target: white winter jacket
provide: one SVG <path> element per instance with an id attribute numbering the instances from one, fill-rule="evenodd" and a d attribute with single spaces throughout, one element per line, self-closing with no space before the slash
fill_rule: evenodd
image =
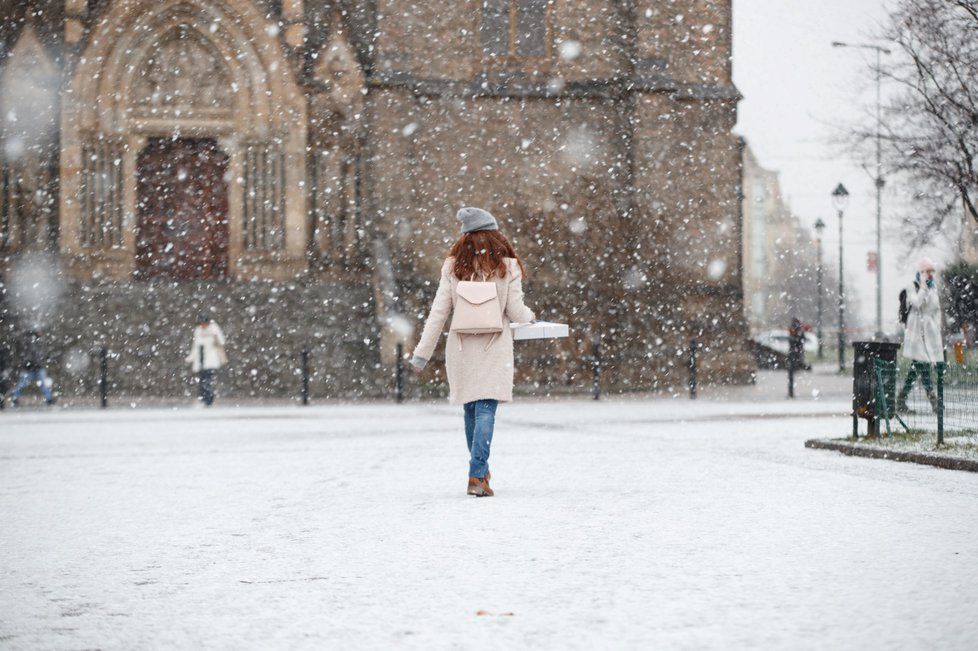
<path id="1" fill-rule="evenodd" d="M 937 286 L 929 289 L 921 279 L 919 291 L 913 283 L 907 288 L 907 302 L 910 309 L 905 330 L 902 351 L 903 356 L 911 360 L 933 364 L 944 361 L 944 357 L 941 333 L 941 311 Z"/>
<path id="2" fill-rule="evenodd" d="M 195 373 L 204 370 L 215 370 L 221 368 L 227 361 L 225 350 L 225 338 L 219 326 L 213 321 L 205 326 L 198 326 L 194 329 L 191 349 L 185 360 L 192 365 L 192 369 Z"/>

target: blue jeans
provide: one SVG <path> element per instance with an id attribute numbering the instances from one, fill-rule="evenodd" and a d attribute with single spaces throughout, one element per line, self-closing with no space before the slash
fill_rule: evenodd
<path id="1" fill-rule="evenodd" d="M 490 454 L 490 448 L 493 435 L 495 414 L 498 404 L 498 400 L 486 399 L 463 404 L 466 440 L 470 454 L 470 465 L 469 476 L 481 478 L 485 476 L 489 470 L 488 461 Z"/>
<path id="2" fill-rule="evenodd" d="M 39 387 L 45 399 L 49 402 L 52 400 L 52 392 L 47 380 L 46 370 L 42 367 L 23 370 L 20 375 L 17 383 L 11 394 L 11 399 L 15 401 L 19 399 L 22 392 L 30 383 L 36 383 Z"/>

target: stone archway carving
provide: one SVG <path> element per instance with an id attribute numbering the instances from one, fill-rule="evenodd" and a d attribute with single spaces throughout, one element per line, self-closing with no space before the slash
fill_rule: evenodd
<path id="1" fill-rule="evenodd" d="M 121 0 L 112 4 L 105 18 L 94 29 L 70 81 L 62 111 L 62 229 L 61 248 L 74 274 L 83 278 L 99 275 L 127 279 L 134 269 L 136 196 L 135 162 L 148 137 L 217 138 L 228 154 L 229 275 L 238 277 L 285 278 L 304 270 L 308 227 L 305 186 L 306 104 L 272 24 L 247 0 Z M 120 237 L 97 237 L 92 234 L 117 231 Z"/>
<path id="2" fill-rule="evenodd" d="M 229 117 L 234 107 L 234 83 L 220 52 L 197 31 L 183 24 L 173 27 L 162 37 L 145 59 L 139 72 L 134 78 L 130 91 L 130 102 L 135 110 L 145 117 L 167 109 L 197 111 Z"/>
<path id="3" fill-rule="evenodd" d="M 314 145 L 310 158 L 310 190 L 312 225 L 311 249 L 319 258 L 320 266 L 349 269 L 360 257 L 362 225 L 357 223 L 356 199 L 362 131 L 361 117 L 364 110 L 364 76 L 342 24 L 339 14 L 332 19 L 336 29 L 327 42 L 316 54 L 312 74 L 316 91 L 310 103 L 313 116 L 310 140 Z"/>

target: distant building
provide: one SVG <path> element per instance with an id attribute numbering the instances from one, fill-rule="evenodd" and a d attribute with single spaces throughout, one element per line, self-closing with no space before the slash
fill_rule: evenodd
<path id="1" fill-rule="evenodd" d="M 453 212 L 465 203 L 483 206 L 498 214 L 532 270 L 527 289 L 542 317 L 569 321 L 575 336 L 549 348 L 524 346 L 521 383 L 581 386 L 589 373 L 591 338 L 602 336 L 608 384 L 625 389 L 680 383 L 686 371 L 676 358 L 693 335 L 712 351 L 700 359 L 703 379 L 742 380 L 750 375 L 739 268 L 740 151 L 733 128 L 739 96 L 731 81 L 731 1 L 487 0 L 480 2 L 349 0 L 0 0 L 0 97 L 4 107 L 1 251 L 11 265 L 31 250 L 54 254 L 72 286 L 51 329 L 66 352 L 84 354 L 101 344 L 113 346 L 121 392 L 172 392 L 185 383 L 172 351 L 201 307 L 211 307 L 229 337 L 231 389 L 249 395 L 293 392 L 297 352 L 311 347 L 319 395 L 376 393 L 391 381 L 396 341 L 411 343 L 448 245 L 458 233 Z M 90 375 L 80 374 L 77 391 L 89 391 Z"/>
<path id="2" fill-rule="evenodd" d="M 743 156 L 744 193 L 743 206 L 744 223 L 743 238 L 745 311 L 752 334 L 771 329 L 785 329 L 794 316 L 814 326 L 817 321 L 817 241 L 813 233 L 801 225 L 799 219 L 791 210 L 782 192 L 778 172 L 764 168 L 748 145 Z M 824 330 L 829 332 L 837 300 L 837 277 L 825 260 L 823 250 L 823 316 Z"/>

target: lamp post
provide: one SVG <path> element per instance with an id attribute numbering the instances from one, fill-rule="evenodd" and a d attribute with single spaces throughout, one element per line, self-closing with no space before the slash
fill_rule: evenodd
<path id="1" fill-rule="evenodd" d="M 820 218 L 813 224 L 817 235 L 816 239 L 817 251 L 817 314 L 816 325 L 818 345 L 818 358 L 821 362 L 824 358 L 823 331 L 823 274 L 822 251 L 822 233 L 826 226 L 823 220 Z"/>
<path id="2" fill-rule="evenodd" d="M 838 213 L 839 227 L 839 278 L 838 301 L 838 343 L 839 373 L 845 373 L 845 308 L 843 262 L 843 221 L 844 211 L 848 203 L 849 193 L 841 182 L 832 192 L 833 203 Z"/>
<path id="3" fill-rule="evenodd" d="M 882 173 L 881 150 L 881 131 L 882 127 L 881 118 L 881 56 L 892 52 L 888 49 L 877 45 L 860 43 L 854 44 L 836 41 L 831 46 L 838 48 L 864 49 L 874 51 L 876 55 L 875 79 L 876 85 L 876 132 L 875 136 L 876 154 L 876 176 L 874 180 L 876 191 L 876 339 L 883 339 L 882 300 L 882 272 L 881 239 L 882 191 L 885 184 Z"/>

